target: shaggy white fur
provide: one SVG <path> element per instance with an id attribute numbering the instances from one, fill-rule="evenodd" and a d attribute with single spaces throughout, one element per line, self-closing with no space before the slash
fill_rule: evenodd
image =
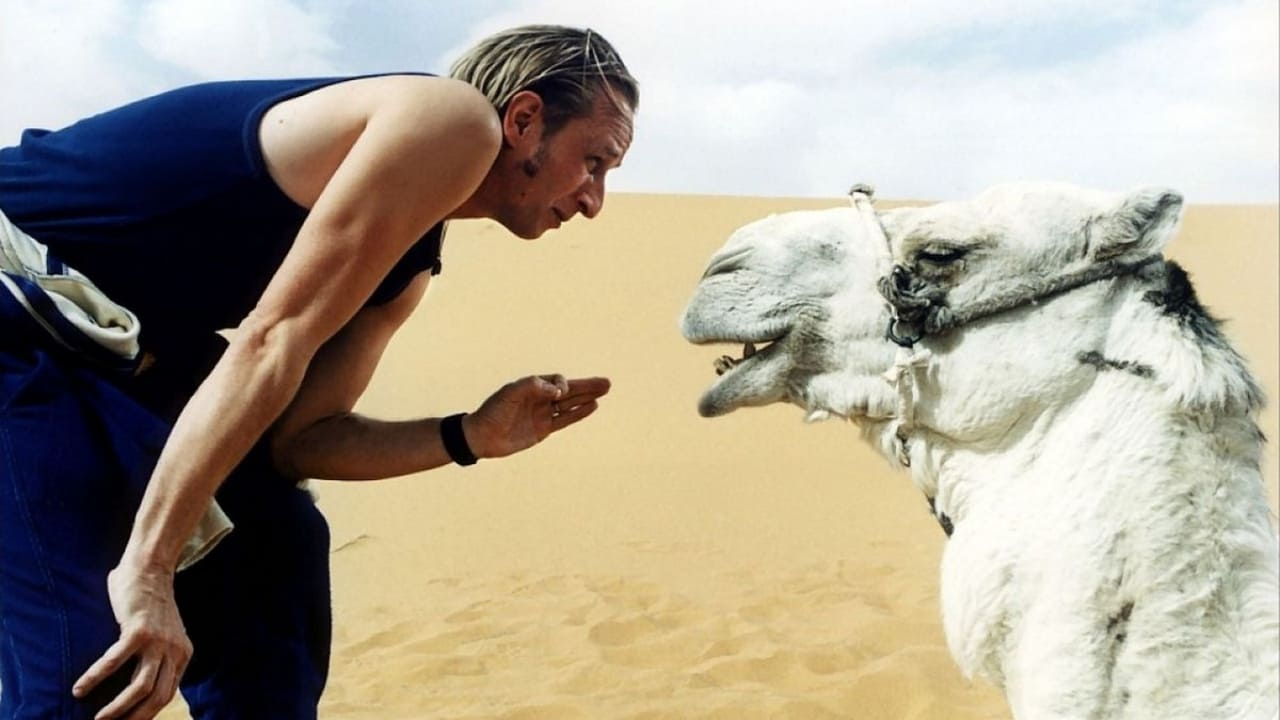
<path id="1" fill-rule="evenodd" d="M 1051 184 L 1016 184 L 991 189 L 973 200 L 875 213 L 854 208 L 776 215 L 740 228 L 712 259 L 683 317 L 683 333 L 693 343 L 747 343 L 744 359 L 723 358 L 723 375 L 699 401 L 702 415 L 717 416 L 744 406 L 791 401 L 815 419 L 833 415 L 854 419 L 891 460 L 905 464 L 950 533 L 940 574 L 943 621 L 951 652 L 965 673 L 984 676 L 1002 688 L 1017 718 L 1280 718 L 1280 557 L 1260 471 L 1261 435 L 1253 419 L 1264 398 L 1243 362 L 1199 303 L 1183 270 L 1158 256 L 1179 225 L 1182 199 L 1169 190 L 1150 188 L 1115 194 Z M 892 316 L 897 337 L 918 338 L 909 352 L 885 338 Z"/>

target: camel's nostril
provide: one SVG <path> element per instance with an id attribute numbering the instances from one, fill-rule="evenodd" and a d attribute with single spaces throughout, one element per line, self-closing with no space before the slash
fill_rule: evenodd
<path id="1" fill-rule="evenodd" d="M 906 291 L 910 289 L 911 283 L 911 275 L 902 265 L 895 265 L 892 270 L 892 278 L 894 286 L 901 291 Z"/>
<path id="2" fill-rule="evenodd" d="M 742 268 L 751 254 L 752 250 L 748 245 L 717 256 L 712 260 L 704 274 L 703 278 L 730 273 Z"/>

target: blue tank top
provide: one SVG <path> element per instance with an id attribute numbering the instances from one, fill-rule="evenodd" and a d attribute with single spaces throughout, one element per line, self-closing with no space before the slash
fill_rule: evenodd
<path id="1" fill-rule="evenodd" d="M 105 294 L 134 311 L 141 321 L 143 345 L 162 360 L 167 352 L 239 322 L 253 307 L 288 250 L 308 212 L 284 194 L 267 173 L 257 134 L 262 115 L 276 103 L 348 78 L 213 82 L 173 90 L 88 118 L 59 131 L 27 130 L 17 146 L 0 148 L 0 207 L 14 224 L 50 247 L 52 254 L 89 277 Z M 438 272 L 442 224 L 433 228 L 408 251 L 371 296 L 369 304 L 381 304 L 398 295 L 419 271 Z"/>

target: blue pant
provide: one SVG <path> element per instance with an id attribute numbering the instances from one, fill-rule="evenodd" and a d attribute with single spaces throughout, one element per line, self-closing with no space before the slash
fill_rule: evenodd
<path id="1" fill-rule="evenodd" d="M 0 339 L 0 720 L 90 718 L 127 683 L 127 672 L 120 672 L 91 697 L 77 702 L 69 692 L 74 681 L 119 635 L 106 595 L 105 575 L 119 559 L 149 475 L 170 425 L 137 402 L 122 388 L 70 357 L 10 338 Z M 181 687 L 195 718 L 313 718 L 327 672 L 330 632 L 327 526 L 307 494 L 273 471 L 258 450 L 226 480 L 217 498 L 237 527 L 208 557 L 176 577 L 177 603 L 196 650 Z"/>

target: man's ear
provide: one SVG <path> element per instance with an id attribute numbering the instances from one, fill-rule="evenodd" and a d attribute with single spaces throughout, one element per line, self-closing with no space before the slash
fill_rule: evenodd
<path id="1" fill-rule="evenodd" d="M 504 139 L 508 145 L 517 146 L 540 138 L 544 106 L 541 97 L 535 92 L 525 90 L 517 93 L 510 99 L 503 117 L 503 127 Z"/>

